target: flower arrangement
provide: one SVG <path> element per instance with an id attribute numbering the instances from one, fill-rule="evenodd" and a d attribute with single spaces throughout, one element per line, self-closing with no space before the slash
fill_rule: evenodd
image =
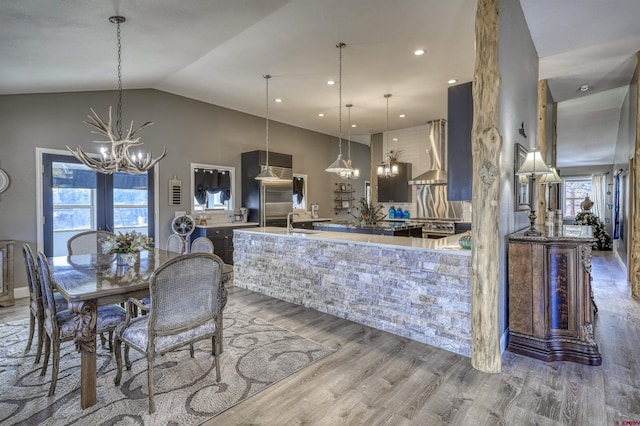
<path id="1" fill-rule="evenodd" d="M 373 205 L 368 203 L 366 199 L 363 196 L 360 200 L 360 206 L 356 208 L 361 212 L 358 216 L 351 214 L 360 223 L 364 225 L 375 225 L 385 217 L 385 216 L 381 211 L 383 207 L 382 205 Z"/>
<path id="2" fill-rule="evenodd" d="M 606 231 L 604 223 L 599 218 L 589 211 L 583 211 L 576 214 L 574 221 L 574 225 L 587 225 L 592 227 L 593 235 L 597 240 L 593 245 L 593 249 L 598 250 L 612 250 L 612 239 Z"/>
<path id="3" fill-rule="evenodd" d="M 116 236 L 103 238 L 100 241 L 104 253 L 111 254 L 133 253 L 151 249 L 153 242 L 152 238 L 136 231 L 123 233 L 119 232 Z"/>
<path id="4" fill-rule="evenodd" d="M 99 240 L 102 246 L 103 253 L 108 254 L 114 254 L 118 255 L 118 264 L 125 263 L 130 266 L 135 265 L 137 254 L 144 250 L 150 250 L 153 245 L 153 240 L 146 235 L 135 231 L 123 233 L 119 232 L 117 235 L 104 238 Z"/>

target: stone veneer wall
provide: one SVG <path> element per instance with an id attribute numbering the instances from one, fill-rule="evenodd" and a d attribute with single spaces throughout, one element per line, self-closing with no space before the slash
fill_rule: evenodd
<path id="1" fill-rule="evenodd" d="M 330 241 L 302 236 L 278 235 L 236 231 L 234 235 L 234 285 L 307 307 L 467 356 L 471 354 L 471 332 L 470 253 L 411 248 L 344 241 Z"/>

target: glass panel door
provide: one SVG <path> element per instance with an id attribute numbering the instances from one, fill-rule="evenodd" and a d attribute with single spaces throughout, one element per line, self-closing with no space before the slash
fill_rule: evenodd
<path id="1" fill-rule="evenodd" d="M 132 175 L 122 172 L 106 175 L 94 172 L 71 156 L 48 154 L 43 154 L 43 170 L 44 251 L 47 256 L 60 256 L 67 255 L 67 241 L 73 235 L 90 230 L 108 230 L 116 233 L 120 232 L 137 231 L 153 237 L 154 224 L 153 217 L 153 175 L 152 171 L 138 175 Z"/>

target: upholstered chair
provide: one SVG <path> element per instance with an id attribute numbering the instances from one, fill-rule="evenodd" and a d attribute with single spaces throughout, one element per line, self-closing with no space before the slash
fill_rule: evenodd
<path id="1" fill-rule="evenodd" d="M 100 240 L 109 237 L 115 237 L 114 233 L 107 231 L 99 230 L 97 231 L 94 230 L 90 231 L 82 232 L 73 236 L 67 241 L 68 255 L 93 254 L 104 254 Z"/>
<path id="2" fill-rule="evenodd" d="M 30 351 L 34 335 L 36 324 L 37 326 L 37 349 L 35 361 L 37 365 L 40 361 L 45 334 L 43 327 L 44 321 L 44 310 L 40 280 L 36 261 L 32 251 L 29 245 L 25 243 L 22 248 L 25 263 L 27 280 L 28 281 L 30 297 L 30 321 L 29 334 L 25 354 Z M 54 292 L 53 297 L 57 312 L 63 311 L 67 309 L 67 302 L 61 294 Z"/>
<path id="3" fill-rule="evenodd" d="M 184 254 L 186 247 L 185 240 L 180 236 L 176 234 L 171 234 L 167 239 L 167 244 L 166 249 L 168 254 L 173 255 L 180 254 L 178 255 Z"/>
<path id="4" fill-rule="evenodd" d="M 193 253 L 207 253 L 214 254 L 214 246 L 212 242 L 209 238 L 203 237 L 198 237 L 191 243 L 191 247 L 190 252 Z"/>
<path id="5" fill-rule="evenodd" d="M 52 371 L 51 382 L 48 396 L 53 396 L 55 391 L 59 369 L 60 343 L 71 340 L 75 337 L 75 315 L 67 310 L 57 311 L 53 291 L 53 283 L 47 259 L 43 252 L 38 252 L 38 265 L 44 310 L 44 329 L 46 333 L 46 339 L 44 359 L 41 376 L 46 374 L 50 354 L 52 351 Z M 126 319 L 125 310 L 118 305 L 98 306 L 96 328 L 97 333 L 111 332 Z"/>
<path id="6" fill-rule="evenodd" d="M 129 347 L 146 355 L 147 362 L 149 405 L 149 414 L 155 411 L 153 380 L 154 357 L 190 344 L 190 356 L 194 357 L 193 343 L 203 339 L 211 339 L 211 352 L 214 357 L 216 373 L 216 380 L 220 382 L 220 369 L 218 347 L 220 332 L 217 321 L 222 314 L 221 299 L 223 262 L 217 255 L 205 253 L 194 253 L 172 258 L 155 270 L 150 278 L 150 306 L 144 306 L 141 301 L 131 298 L 127 303 L 127 319 L 116 330 L 114 338 L 117 372 L 114 382 L 119 387 L 122 376 L 122 357 L 121 344 L 125 343 L 125 360 L 127 369 L 131 369 L 131 362 L 129 358 Z M 133 317 L 133 306 L 143 309 L 149 309 L 148 315 Z"/>

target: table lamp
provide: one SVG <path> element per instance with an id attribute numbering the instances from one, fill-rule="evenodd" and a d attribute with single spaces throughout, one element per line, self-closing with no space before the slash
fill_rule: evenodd
<path id="1" fill-rule="evenodd" d="M 530 194 L 530 212 L 529 216 L 530 224 L 530 228 L 523 234 L 527 236 L 540 236 L 542 233 L 535 228 L 536 217 L 535 210 L 535 198 L 534 193 L 536 189 L 535 185 L 537 176 L 552 173 L 551 171 L 544 161 L 541 154 L 538 150 L 535 149 L 528 152 L 524 162 L 520 168 L 516 173 L 518 175 L 525 175 L 530 177 L 532 184 Z"/>

